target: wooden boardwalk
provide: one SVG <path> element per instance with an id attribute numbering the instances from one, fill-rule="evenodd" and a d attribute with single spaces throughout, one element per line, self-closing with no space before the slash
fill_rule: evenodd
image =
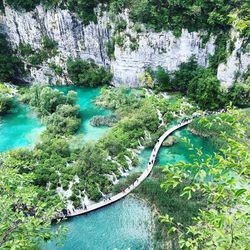
<path id="1" fill-rule="evenodd" d="M 147 167 L 139 178 L 132 184 L 124 190 L 124 191 L 117 194 L 104 201 L 101 201 L 92 205 L 87 206 L 87 208 L 77 209 L 66 215 L 67 216 L 58 215 L 59 218 L 66 217 L 72 217 L 85 214 L 98 209 L 109 205 L 123 198 L 133 191 L 136 188 L 148 177 L 152 170 L 158 153 L 163 142 L 167 137 L 175 131 L 191 123 L 192 119 L 189 120 L 181 123 L 167 130 L 158 140 L 158 141 L 152 151 Z"/>

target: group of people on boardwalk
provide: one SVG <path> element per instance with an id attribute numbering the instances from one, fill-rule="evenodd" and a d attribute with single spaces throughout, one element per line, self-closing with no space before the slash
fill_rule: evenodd
<path id="1" fill-rule="evenodd" d="M 106 197 L 100 202 L 96 204 L 92 205 L 91 204 L 88 208 L 84 203 L 82 209 L 70 211 L 69 209 L 63 209 L 62 214 L 64 215 L 62 216 L 59 214 L 59 217 L 67 217 L 67 216 L 71 217 L 71 216 L 83 214 L 96 209 L 104 206 L 120 199 L 125 196 L 129 193 L 142 181 L 148 176 L 152 169 L 155 161 L 156 159 L 157 153 L 161 145 L 160 145 L 163 140 L 172 132 L 180 127 L 186 125 L 190 120 L 191 122 L 192 118 L 184 118 L 182 121 L 173 128 L 172 129 L 167 131 L 160 139 L 158 139 L 152 152 L 150 159 L 148 163 L 148 167 L 147 168 L 142 175 L 133 182 L 129 187 L 122 189 L 120 193 L 112 197 Z"/>

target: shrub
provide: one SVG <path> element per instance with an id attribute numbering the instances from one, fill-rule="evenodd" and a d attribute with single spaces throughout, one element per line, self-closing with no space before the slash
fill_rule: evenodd
<path id="1" fill-rule="evenodd" d="M 250 107 L 250 84 L 235 84 L 234 86 L 229 89 L 228 94 L 228 100 L 232 102 L 235 105 L 239 107 L 245 108 L 246 107 Z"/>
<path id="2" fill-rule="evenodd" d="M 62 76 L 63 72 L 63 68 L 59 66 L 54 63 L 50 63 L 52 64 L 49 64 L 49 67 L 54 71 L 56 75 Z"/>
<path id="3" fill-rule="evenodd" d="M 117 33 L 115 32 L 120 32 L 124 31 L 127 27 L 127 23 L 126 20 L 122 19 L 121 19 L 117 21 L 115 25 L 114 32 Z"/>
<path id="4" fill-rule="evenodd" d="M 106 44 L 106 52 L 109 58 L 110 59 L 114 59 L 115 57 L 114 53 L 115 51 L 115 39 L 111 38 L 113 39 L 110 39 Z"/>
<path id="5" fill-rule="evenodd" d="M 191 80 L 195 77 L 198 66 L 196 59 L 193 57 L 191 57 L 188 62 L 182 63 L 179 67 L 179 69 L 175 72 L 174 77 L 172 83 L 172 89 L 176 91 L 180 91 L 184 93 L 186 93 L 188 89 L 188 86 Z"/>
<path id="6" fill-rule="evenodd" d="M 41 0 L 17 0 L 19 1 L 15 0 L 6 0 L 6 3 L 16 9 L 19 10 L 32 11 L 36 6 L 40 4 Z"/>
<path id="7" fill-rule="evenodd" d="M 119 47 L 123 47 L 124 45 L 124 41 L 125 43 L 124 39 L 125 40 L 123 36 L 118 35 L 118 36 L 115 37 L 115 42 Z"/>
<path id="8" fill-rule="evenodd" d="M 86 61 L 83 60 L 79 58 L 74 60 L 73 59 L 69 59 L 67 63 L 67 65 L 69 76 L 72 82 L 77 85 L 84 86 L 88 86 L 92 87 L 96 86 L 107 85 L 111 82 L 112 78 L 112 73 L 108 70 L 101 66 L 96 65 L 92 60 Z"/>
<path id="9" fill-rule="evenodd" d="M 171 82 L 170 75 L 167 70 L 166 70 L 163 68 L 159 66 L 157 69 L 155 77 L 157 83 L 156 88 L 160 90 L 166 91 L 171 90 Z"/>
<path id="10" fill-rule="evenodd" d="M 11 97 L 4 94 L 0 93 L 0 115 L 3 114 L 4 114 L 10 111 L 14 105 L 13 98 L 11 98 Z"/>
<path id="11" fill-rule="evenodd" d="M 24 74 L 24 66 L 20 59 L 14 55 L 14 53 L 8 43 L 5 36 L 1 34 L 0 35 L 0 81 L 4 82 L 7 81 L 12 81 L 18 78 Z"/>
<path id="12" fill-rule="evenodd" d="M 47 129 L 47 131 L 51 134 L 60 135 L 58 134 L 65 135 L 72 135 L 79 129 L 81 122 L 82 121 L 78 118 L 79 116 L 79 106 L 74 106 L 68 105 L 64 105 L 58 106 L 57 110 L 50 116 L 46 119 Z"/>
<path id="13" fill-rule="evenodd" d="M 217 109 L 224 105 L 222 93 L 220 89 L 220 83 L 216 76 L 215 77 L 212 71 L 208 69 L 201 69 L 195 74 L 197 74 L 190 82 L 188 86 L 188 96 L 192 98 L 202 109 L 208 109 L 212 110 Z"/>

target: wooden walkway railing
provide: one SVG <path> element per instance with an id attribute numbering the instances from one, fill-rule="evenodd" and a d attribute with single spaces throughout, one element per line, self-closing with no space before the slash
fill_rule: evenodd
<path id="1" fill-rule="evenodd" d="M 152 151 L 147 167 L 139 178 L 132 184 L 123 191 L 109 198 L 104 201 L 101 201 L 92 205 L 90 205 L 84 209 L 84 208 L 71 211 L 66 215 L 62 215 L 62 213 L 58 215 L 59 218 L 66 217 L 72 217 L 85 214 L 98 209 L 109 205 L 123 198 L 133 191 L 136 188 L 148 177 L 152 170 L 158 153 L 163 142 L 167 137 L 175 131 L 191 123 L 192 119 L 190 119 L 175 126 L 167 130 L 158 140 L 155 146 Z"/>

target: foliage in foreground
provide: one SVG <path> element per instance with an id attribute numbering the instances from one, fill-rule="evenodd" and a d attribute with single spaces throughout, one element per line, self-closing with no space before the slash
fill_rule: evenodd
<path id="1" fill-rule="evenodd" d="M 188 127 L 193 133 L 206 138 L 218 149 L 227 146 L 227 142 L 225 141 L 225 137 L 222 137 L 221 134 L 225 134 L 226 135 L 234 138 L 236 136 L 237 138 L 237 129 L 235 126 L 239 121 L 235 120 L 232 116 L 231 114 L 225 113 L 219 113 L 221 114 L 206 116 L 208 117 L 203 117 L 194 119 L 191 124 L 190 123 Z M 241 111 L 241 113 L 240 122 L 247 128 L 246 132 L 246 136 L 249 136 L 250 130 L 247 120 L 247 118 L 249 115 L 250 109 L 245 109 Z"/>
<path id="2" fill-rule="evenodd" d="M 193 217 L 197 216 L 199 210 L 206 205 L 205 201 L 201 195 L 197 193 L 188 201 L 180 197 L 181 191 L 184 186 L 189 182 L 185 181 L 183 185 L 170 190 L 166 193 L 163 189 L 160 188 L 160 184 L 164 181 L 164 174 L 161 167 L 154 167 L 153 172 L 150 177 L 145 180 L 134 192 L 135 194 L 144 199 L 148 200 L 151 205 L 156 209 L 157 214 L 168 214 L 174 218 L 174 223 L 180 223 L 186 226 L 189 226 L 193 224 L 192 216 Z M 166 236 L 166 231 L 170 229 L 170 226 L 163 223 L 162 224 L 160 220 L 157 216 L 156 225 L 154 239 L 155 249 L 159 249 L 157 247 L 165 244 L 165 242 L 171 241 L 174 246 L 176 242 L 175 236 L 174 238 L 173 235 Z"/>
<path id="3" fill-rule="evenodd" d="M 0 185 L 0 193 L 1 197 L 0 202 L 0 215 L 1 219 L 0 232 L 0 249 L 18 249 L 22 250 L 31 249 L 37 245 L 39 241 L 52 239 L 53 236 L 50 228 L 51 222 L 55 215 L 62 207 L 58 200 L 49 200 L 49 196 L 41 196 L 41 192 L 46 192 L 39 189 L 38 187 L 34 186 L 32 174 L 20 174 L 15 170 L 11 168 L 1 166 Z"/>
<path id="4" fill-rule="evenodd" d="M 190 200 L 197 191 L 206 197 L 208 207 L 205 209 L 201 209 L 198 215 L 194 220 L 196 224 L 186 227 L 180 224 L 176 224 L 171 216 L 168 215 L 162 216 L 162 221 L 167 223 L 172 226 L 168 233 L 171 233 L 179 236 L 180 249 L 248 249 L 249 243 L 249 202 L 249 168 L 250 156 L 248 148 L 249 139 L 245 135 L 245 130 L 240 121 L 240 114 L 236 111 L 231 111 L 231 120 L 223 122 L 235 125 L 237 133 L 233 138 L 226 134 L 221 134 L 227 143 L 225 148 L 223 149 L 212 158 L 205 159 L 200 150 L 191 148 L 194 152 L 196 156 L 195 160 L 191 165 L 180 161 L 178 164 L 166 167 L 166 179 L 162 184 L 162 188 L 168 191 L 183 184 L 186 178 L 190 178 L 191 182 L 183 188 L 181 196 Z"/>

